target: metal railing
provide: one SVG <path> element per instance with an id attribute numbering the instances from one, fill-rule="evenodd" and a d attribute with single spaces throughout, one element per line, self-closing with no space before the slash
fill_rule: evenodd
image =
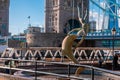
<path id="1" fill-rule="evenodd" d="M 3 53 L 2 55 L 1 53 L 1 58 L 12 58 L 12 57 L 21 59 L 26 60 L 26 59 L 33 60 L 37 58 L 41 58 L 38 60 L 47 60 L 45 59 L 50 58 L 50 61 L 56 61 L 57 57 L 61 58 L 60 59 L 59 63 L 60 62 L 61 62 L 63 58 L 62 54 L 61 49 L 60 47 L 38 47 L 40 48 L 36 47 L 32 47 L 30 48 L 7 48 Z M 82 48 L 84 47 L 80 47 L 76 49 L 73 53 L 73 54 L 79 62 L 80 61 L 86 61 L 86 63 L 91 63 L 91 61 L 99 61 L 100 57 L 104 62 L 105 63 L 106 63 L 112 60 L 112 55 L 113 57 L 112 51 L 114 51 L 110 48 L 100 48 L 88 47 Z M 114 49 L 120 51 L 120 48 L 116 48 Z"/>
<path id="2" fill-rule="evenodd" d="M 35 69 L 34 70 L 30 69 L 21 68 L 13 67 L 12 66 L 11 62 L 9 67 L 5 67 L 3 63 L 3 66 L 0 66 L 1 69 L 9 69 L 10 71 L 10 75 L 12 70 L 27 72 L 34 73 L 34 79 L 37 80 L 38 78 L 37 74 L 39 74 L 52 75 L 53 76 L 62 78 L 63 76 L 63 78 L 76 79 L 81 79 L 79 80 L 83 79 L 83 78 L 75 76 L 73 74 L 72 75 L 70 71 L 71 69 L 69 68 L 74 67 L 83 67 L 87 69 L 90 69 L 91 73 L 88 75 L 91 75 L 91 80 L 95 80 L 95 78 L 96 74 L 94 74 L 98 71 L 101 72 L 100 76 L 104 73 L 106 73 L 114 75 L 119 77 L 120 75 L 120 73 L 119 73 L 109 70 L 99 68 L 87 65 L 75 64 L 60 62 L 48 62 L 44 61 L 30 60 L 21 60 L 9 58 L 0 58 L 0 60 L 4 61 L 7 60 L 13 61 L 26 62 L 27 65 L 27 62 L 34 63 L 34 67 Z M 47 64 L 62 65 L 63 65 L 67 66 L 67 70 L 66 68 L 67 74 L 60 74 L 51 72 L 47 71 L 49 72 L 44 71 L 40 71 L 40 69 L 38 72 L 38 68 L 39 64 L 37 63 Z M 64 70 L 63 71 L 64 73 Z M 104 78 L 104 75 L 103 76 Z"/>

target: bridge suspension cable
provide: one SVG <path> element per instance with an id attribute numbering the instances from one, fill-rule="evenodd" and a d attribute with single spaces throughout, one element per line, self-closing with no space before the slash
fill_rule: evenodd
<path id="1" fill-rule="evenodd" d="M 72 16 L 73 20 L 72 18 L 72 27 L 74 27 L 74 18 L 75 20 L 74 11 L 75 11 L 74 8 L 75 8 L 74 4 L 74 0 L 72 0 L 72 5 L 73 9 Z"/>

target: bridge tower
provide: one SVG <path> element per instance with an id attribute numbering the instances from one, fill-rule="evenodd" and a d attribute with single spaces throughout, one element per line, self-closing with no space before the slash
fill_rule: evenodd
<path id="1" fill-rule="evenodd" d="M 104 23 L 105 21 L 104 26 L 104 27 L 108 26 L 107 29 L 110 30 L 114 27 L 115 27 L 117 31 L 119 28 L 118 23 L 117 10 L 118 10 L 116 4 L 116 0 L 106 0 L 106 4 L 107 2 L 106 6 L 106 10 L 108 14 L 107 15 L 109 17 L 106 17 L 108 18 L 104 17 L 105 18 L 107 19 L 103 19 L 105 20 Z M 104 15 L 106 16 L 106 14 Z M 115 15 L 116 15 L 116 16 L 115 17 Z M 107 21 L 109 22 L 106 22 Z"/>
<path id="2" fill-rule="evenodd" d="M 46 33 L 66 33 L 74 28 L 80 27 L 81 24 L 80 23 L 78 19 L 78 12 L 77 5 L 79 5 L 80 13 L 81 16 L 84 16 L 86 11 L 87 11 L 87 19 L 86 17 L 87 21 L 86 19 L 87 22 L 89 18 L 88 14 L 89 16 L 89 0 L 46 0 L 45 5 L 46 3 L 45 10 L 45 29 Z"/>
<path id="3" fill-rule="evenodd" d="M 0 35 L 3 36 L 8 36 L 9 32 L 9 6 L 10 0 L 0 0 Z"/>

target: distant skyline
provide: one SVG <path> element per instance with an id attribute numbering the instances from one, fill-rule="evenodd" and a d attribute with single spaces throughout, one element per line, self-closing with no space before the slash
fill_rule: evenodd
<path id="1" fill-rule="evenodd" d="M 10 0 L 10 4 L 9 15 L 9 32 L 13 33 L 11 34 L 16 34 L 23 33 L 24 30 L 27 29 L 29 22 L 28 16 L 30 16 L 30 21 L 31 25 L 35 26 L 39 26 L 44 25 L 44 1 L 46 0 Z"/>

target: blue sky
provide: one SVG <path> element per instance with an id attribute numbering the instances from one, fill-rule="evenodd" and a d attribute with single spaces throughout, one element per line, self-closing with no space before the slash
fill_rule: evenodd
<path id="1" fill-rule="evenodd" d="M 45 5 L 44 1 L 46 0 L 10 0 L 10 6 L 9 21 L 9 32 L 11 32 L 13 34 L 17 34 L 21 33 L 26 29 L 27 29 L 29 22 L 28 16 L 31 16 L 30 21 L 30 23 L 34 26 L 39 26 L 43 25 L 44 27 L 44 13 L 45 9 L 43 8 L 45 8 L 44 3 Z M 101 14 L 99 15 L 98 13 L 99 8 L 92 4 L 92 6 L 90 9 L 90 21 L 91 20 L 95 19 L 95 20 L 97 23 L 96 27 L 98 28 L 96 29 L 101 29 L 100 25 L 101 27 L 102 25 L 103 15 Z M 98 15 L 99 17 L 100 15 L 100 20 L 98 19 Z M 102 24 L 98 25 L 98 22 Z M 103 2 L 101 2 L 102 4 L 100 5 L 103 5 Z M 99 0 L 102 1 L 104 0 Z M 92 11 L 91 8 L 93 9 Z M 119 22 L 120 24 L 120 19 Z M 100 12 L 102 12 L 101 10 Z"/>
<path id="2" fill-rule="evenodd" d="M 44 25 L 44 0 L 10 0 L 10 4 L 9 17 L 9 32 L 13 33 L 11 34 L 16 34 L 24 32 L 22 31 L 26 29 L 27 29 L 29 22 L 28 16 L 31 16 L 30 21 L 33 26 L 39 26 Z"/>

